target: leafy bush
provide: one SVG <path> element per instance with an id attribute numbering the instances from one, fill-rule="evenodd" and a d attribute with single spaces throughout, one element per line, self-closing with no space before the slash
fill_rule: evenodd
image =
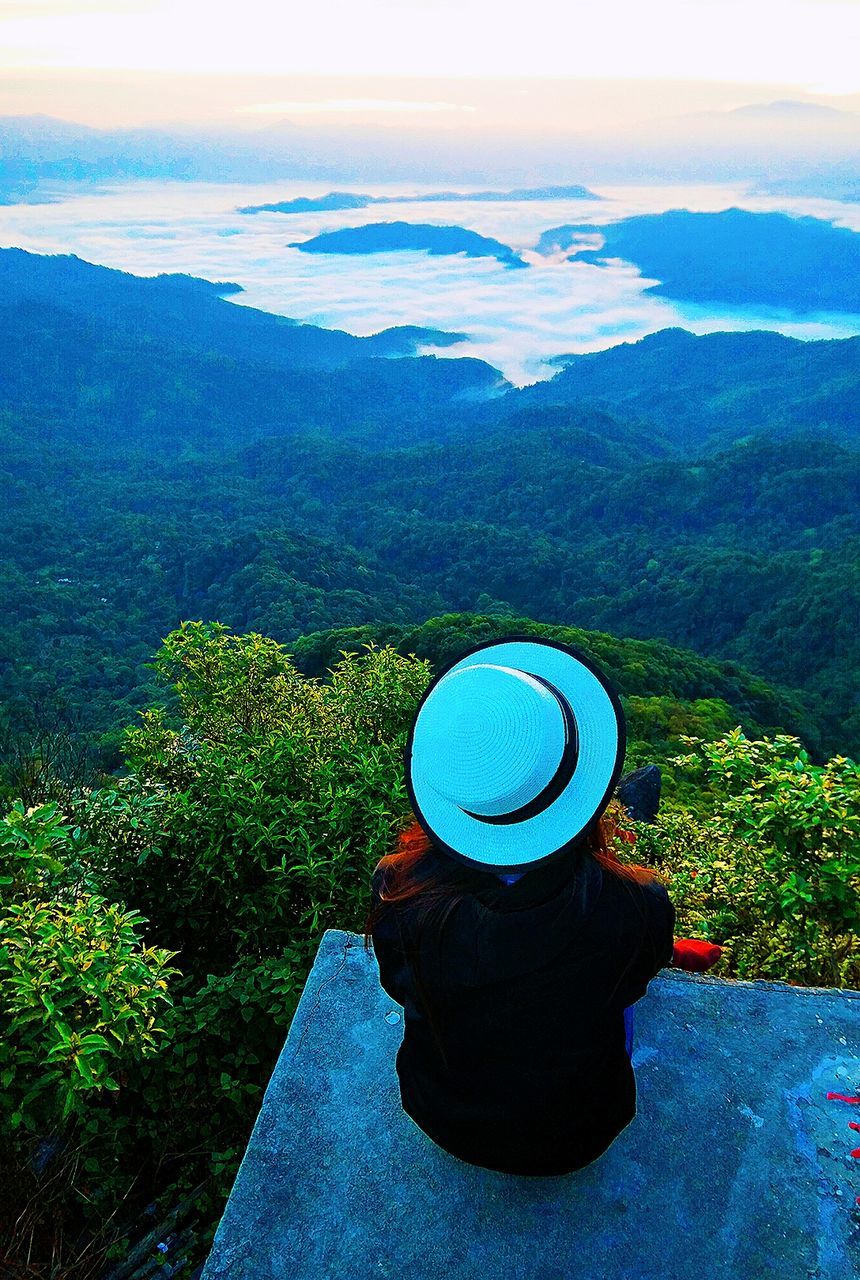
<path id="1" fill-rule="evenodd" d="M 23 802 L 17 800 L 0 823 L 0 888 L 6 903 L 29 894 L 44 895 L 61 889 L 76 891 L 93 885 L 89 859 L 95 850 L 79 826 L 73 828 L 59 811 L 57 803 L 53 802 L 25 809 Z"/>
<path id="2" fill-rule="evenodd" d="M 84 795 L 76 812 L 94 845 L 105 892 L 140 906 L 159 942 L 179 951 L 185 973 L 226 973 L 242 957 L 263 958 L 345 919 L 359 920 L 365 905 L 369 870 L 385 851 L 407 805 L 400 758 L 410 717 L 430 676 L 429 665 L 368 643 L 364 655 L 344 651 L 328 685 L 299 675 L 282 646 L 262 636 L 232 636 L 219 624 L 189 623 L 167 638 L 155 664 L 177 692 L 181 725 L 171 728 L 162 710 L 149 711 L 127 737 L 131 775 L 110 788 Z"/>
<path id="3" fill-rule="evenodd" d="M 161 1008 L 168 1004 L 169 952 L 142 946 L 139 933 L 144 918 L 79 887 L 85 850 L 80 831 L 69 828 L 53 804 L 25 811 L 19 803 L 0 822 L 0 881 L 5 892 L 0 907 L 0 1079 L 6 1103 L 0 1125 L 42 1132 L 84 1110 L 83 1099 L 94 1092 L 119 1089 L 116 1072 L 135 1058 L 155 1053 L 163 1030 L 156 1021 Z"/>
<path id="4" fill-rule="evenodd" d="M 206 1194 L 198 1206 L 205 1220 L 217 1221 L 244 1151 L 248 1133 L 281 1050 L 316 950 L 305 938 L 301 944 L 261 960 L 245 959 L 223 976 L 210 975 L 201 986 L 187 982 L 165 1020 L 172 1051 L 142 1062 L 129 1077 L 129 1087 L 137 1093 L 140 1103 L 129 1138 L 138 1152 L 148 1152 L 161 1163 L 162 1185 L 171 1185 L 171 1200 L 202 1183 Z"/>
<path id="5" fill-rule="evenodd" d="M 85 1218 L 94 1234 L 118 1204 L 196 1204 L 199 1256 L 205 1251 L 325 928 L 362 929 L 372 869 L 409 813 L 401 757 L 408 726 L 432 674 L 430 661 L 371 641 L 354 650 L 338 649 L 327 680 L 300 675 L 284 647 L 261 635 L 232 635 L 223 625 L 188 622 L 167 637 L 153 664 L 166 686 L 165 706 L 147 709 L 124 737 L 128 775 L 75 794 L 67 810 L 14 806 L 0 828 L 0 913 L 5 934 L 0 966 L 4 1042 L 0 1063 L 13 1105 L 19 1152 L 30 1151 L 27 1177 L 35 1177 L 30 1133 L 86 1143 L 81 1173 L 72 1157 L 62 1210 L 47 1201 L 42 1214 Z M 619 838 L 637 837 L 618 853 L 658 867 L 677 906 L 677 933 L 714 940 L 725 947 L 717 975 L 860 986 L 860 781 L 857 765 L 843 756 L 815 766 L 795 737 L 747 739 L 723 698 L 660 697 L 644 691 L 627 698 L 632 737 L 626 767 L 657 760 L 671 767 L 674 786 L 655 825 L 621 823 Z M 664 760 L 680 741 L 690 749 Z M 46 1269 L 57 1250 L 44 1248 Z"/>
<path id="6" fill-rule="evenodd" d="M 666 871 L 681 927 L 690 936 L 701 936 L 726 948 L 714 973 L 745 978 L 766 978 L 812 985 L 860 987 L 860 765 L 840 755 L 820 766 L 812 764 L 797 738 L 785 734 L 752 742 L 737 728 L 713 743 L 687 735 L 684 740 L 693 749 L 673 762 L 701 783 L 702 812 L 696 815 L 680 809 L 666 810 L 652 827 L 637 824 L 637 851 Z"/>

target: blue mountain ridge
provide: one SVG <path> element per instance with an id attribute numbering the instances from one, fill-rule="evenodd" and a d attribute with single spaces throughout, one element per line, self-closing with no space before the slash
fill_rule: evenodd
<path id="1" fill-rule="evenodd" d="M 374 205 L 406 203 L 475 202 L 484 203 L 509 202 L 534 202 L 564 199 L 601 200 L 605 199 L 583 186 L 572 185 L 516 189 L 507 191 L 493 190 L 466 193 L 453 191 L 385 196 L 335 191 L 316 197 L 300 197 L 273 203 L 237 207 L 236 212 L 246 214 L 265 212 L 289 213 L 359 209 Z"/>
<path id="2" fill-rule="evenodd" d="M 529 265 L 509 247 L 496 240 L 461 227 L 395 221 L 369 224 L 326 232 L 304 241 L 291 242 L 289 246 L 307 253 L 346 254 L 363 254 L 423 250 L 433 256 L 450 255 L 462 253 L 471 258 L 493 257 L 506 266 L 523 269 Z"/>
<path id="3" fill-rule="evenodd" d="M 448 347 L 466 339 L 466 334 L 410 325 L 388 328 L 368 337 L 357 337 L 344 331 L 327 329 L 227 301 L 228 296 L 243 292 L 242 286 L 232 282 L 215 282 L 181 273 L 142 277 L 89 262 L 74 254 L 39 255 L 19 248 L 0 248 L 0 299 L 28 299 L 94 317 L 109 317 L 114 325 L 189 346 L 286 368 L 336 368 L 357 357 L 411 357 L 423 346 Z M 494 379 L 502 376 L 492 369 Z"/>
<path id="4" fill-rule="evenodd" d="M 579 224 L 556 227 L 542 233 L 536 249 L 545 254 L 573 248 L 578 235 L 599 233 L 604 239 L 603 247 L 577 249 L 569 256 L 576 261 L 605 266 L 607 259 L 619 258 L 636 265 L 644 276 L 658 280 L 644 291 L 683 301 L 774 307 L 798 314 L 827 310 L 860 314 L 860 233 L 811 216 L 792 216 L 778 212 L 758 213 L 732 207 L 714 214 L 677 209 L 657 214 L 637 215 L 607 224 Z"/>

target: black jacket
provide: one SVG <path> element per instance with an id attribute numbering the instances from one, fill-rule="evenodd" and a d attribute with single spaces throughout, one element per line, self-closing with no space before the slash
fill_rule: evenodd
<path id="1" fill-rule="evenodd" d="M 665 887 L 656 881 L 646 887 L 618 879 L 581 848 L 558 862 L 535 865 L 516 884 L 504 885 L 490 872 L 468 870 L 468 891 L 443 922 L 425 927 L 416 942 L 413 904 L 387 905 L 372 935 L 383 990 L 404 1009 L 405 1031 L 395 1060 L 403 1109 L 432 1140 L 458 1158 L 487 1168 L 517 1174 L 558 1175 L 583 1167 L 600 1156 L 636 1114 L 636 1081 L 625 1047 L 624 1009 L 644 996 L 650 979 L 672 960 L 675 910 Z M 451 868 L 449 856 L 434 848 L 427 867 L 444 874 Z M 372 875 L 373 902 L 378 902 L 381 868 Z"/>

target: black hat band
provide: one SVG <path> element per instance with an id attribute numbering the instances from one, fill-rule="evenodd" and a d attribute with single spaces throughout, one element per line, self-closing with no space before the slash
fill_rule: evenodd
<path id="1" fill-rule="evenodd" d="M 553 777 L 540 792 L 524 805 L 512 811 L 497 815 L 484 815 L 460 808 L 466 815 L 489 824 L 508 824 L 520 822 L 538 815 L 549 807 L 570 783 L 577 763 L 579 752 L 578 730 L 575 716 L 568 700 L 558 688 L 543 677 L 531 672 L 523 672 L 543 685 L 555 696 L 564 717 L 565 743 L 562 755 Z"/>

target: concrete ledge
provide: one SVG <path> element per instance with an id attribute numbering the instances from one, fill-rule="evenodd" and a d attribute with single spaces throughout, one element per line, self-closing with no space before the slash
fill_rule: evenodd
<path id="1" fill-rule="evenodd" d="M 860 1094 L 860 991 L 800 988 L 772 982 L 730 982 L 664 969 L 637 1007 L 634 1051 L 639 1113 L 598 1162 L 564 1178 L 521 1178 L 472 1167 L 447 1154 L 424 1135 L 401 1109 L 393 1059 L 403 1034 L 402 1011 L 380 988 L 373 953 L 366 955 L 359 935 L 329 929 L 324 935 L 203 1273 L 203 1280 L 562 1280 L 849 1280 L 860 1273 L 860 1160 L 850 1154 L 860 1143 L 848 1121 L 860 1121 L 860 1106 L 826 1098 L 827 1093 Z"/>

